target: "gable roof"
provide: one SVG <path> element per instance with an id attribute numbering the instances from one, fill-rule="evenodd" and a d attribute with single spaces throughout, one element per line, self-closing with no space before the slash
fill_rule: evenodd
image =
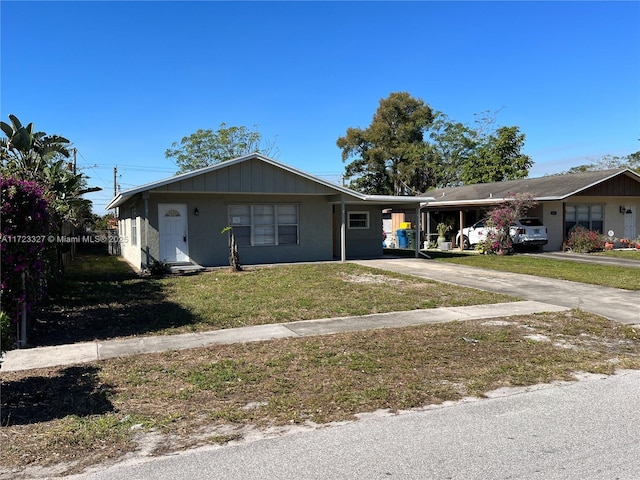
<path id="1" fill-rule="evenodd" d="M 401 205 L 426 203 L 434 198 L 422 196 L 411 197 L 403 196 L 368 195 L 340 186 L 257 153 L 247 155 L 160 180 L 145 184 L 122 192 L 112 199 L 107 206 L 107 210 L 119 207 L 135 196 L 144 192 L 153 191 L 187 191 L 182 189 L 182 185 L 189 185 L 189 192 L 201 191 L 215 192 L 215 189 L 203 187 L 204 182 L 198 181 L 203 178 L 232 169 L 236 166 L 258 161 L 257 162 L 271 166 L 286 173 L 308 181 L 313 187 L 303 193 L 307 194 L 324 195 L 332 196 L 335 202 L 344 201 L 348 203 L 377 203 L 389 205 Z M 234 186 L 228 181 L 224 193 L 247 193 L 239 186 Z M 302 193 L 282 191 L 268 193 Z"/>
<path id="2" fill-rule="evenodd" d="M 640 184 L 640 175 L 630 169 L 624 168 L 585 172 L 572 174 L 555 175 L 542 177 L 482 184 L 477 184 L 431 190 L 425 193 L 435 198 L 429 203 L 429 207 L 434 207 L 488 204 L 500 203 L 516 193 L 531 193 L 537 201 L 563 200 L 571 196 L 579 194 L 591 188 L 620 176 L 626 177 Z"/>

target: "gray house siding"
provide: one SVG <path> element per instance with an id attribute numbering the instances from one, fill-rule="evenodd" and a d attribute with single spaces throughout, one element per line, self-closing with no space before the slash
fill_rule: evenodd
<path id="1" fill-rule="evenodd" d="M 119 208 L 120 234 L 130 232 L 132 223 L 129 217 L 135 214 L 136 244 L 123 243 L 122 256 L 138 269 L 149 268 L 156 259 L 172 263 L 189 262 L 203 266 L 228 266 L 229 249 L 228 235 L 220 232 L 231 223 L 236 229 L 241 264 L 258 264 L 328 260 L 382 255 L 382 209 L 392 205 L 417 208 L 433 198 L 365 195 L 331 183 L 257 154 L 249 155 L 141 186 L 119 193 L 106 208 Z M 346 226 L 343 251 L 341 233 L 343 204 L 351 212 L 366 212 L 367 224 L 365 229 L 357 220 Z"/>
<path id="2" fill-rule="evenodd" d="M 298 205 L 298 227 L 299 241 L 298 245 L 274 246 L 240 246 L 239 253 L 241 262 L 247 264 L 308 261 L 324 261 L 333 259 L 332 238 L 332 205 L 322 196 L 239 195 L 167 194 L 151 193 L 148 202 L 149 221 L 146 240 L 149 250 L 149 264 L 160 258 L 160 252 L 158 208 L 160 204 L 185 204 L 187 213 L 187 237 L 190 261 L 203 266 L 222 266 L 228 264 L 229 251 L 228 234 L 221 233 L 224 228 L 229 225 L 228 210 L 229 205 Z M 146 223 L 142 217 L 139 222 L 138 235 L 138 252 L 133 252 L 133 247 L 128 243 L 123 244 L 130 249 L 125 257 L 131 259 L 133 264 L 140 261 L 140 268 L 148 268 L 144 239 Z M 121 219 L 128 218 L 129 208 L 121 208 Z M 142 201 L 136 201 L 137 211 L 143 213 L 144 207 Z M 199 215 L 194 214 L 196 208 Z M 126 242 L 132 241 L 127 237 Z"/>
<path id="3" fill-rule="evenodd" d="M 372 208 L 371 206 L 350 205 L 346 207 L 347 219 L 350 212 L 368 212 L 369 216 L 369 226 L 365 229 L 359 229 L 349 228 L 348 223 L 346 230 L 346 249 L 348 258 L 377 257 L 383 255 L 382 236 L 383 225 L 382 220 L 382 212 L 381 208 Z M 340 226 L 340 205 L 336 205 L 335 210 L 337 217 L 333 224 Z M 335 230 L 334 241 L 339 242 L 340 231 L 338 226 Z"/>
<path id="4" fill-rule="evenodd" d="M 262 162 L 256 158 L 248 161 L 231 165 L 225 168 L 204 173 L 200 175 L 185 178 L 169 184 L 153 189 L 159 192 L 207 192 L 228 193 L 293 194 L 328 195 L 335 194 L 334 190 L 293 173 Z"/>

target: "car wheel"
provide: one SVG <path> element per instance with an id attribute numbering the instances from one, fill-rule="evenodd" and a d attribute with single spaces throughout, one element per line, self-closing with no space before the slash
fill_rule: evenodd
<path id="1" fill-rule="evenodd" d="M 470 249 L 471 247 L 469 240 L 467 236 L 463 236 L 463 248 L 466 250 Z"/>

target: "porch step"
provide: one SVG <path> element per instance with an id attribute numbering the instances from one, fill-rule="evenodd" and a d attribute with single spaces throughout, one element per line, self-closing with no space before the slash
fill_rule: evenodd
<path id="1" fill-rule="evenodd" d="M 170 273 L 174 274 L 189 273 L 194 273 L 204 271 L 206 267 L 190 262 L 181 262 L 179 263 L 169 263 Z"/>

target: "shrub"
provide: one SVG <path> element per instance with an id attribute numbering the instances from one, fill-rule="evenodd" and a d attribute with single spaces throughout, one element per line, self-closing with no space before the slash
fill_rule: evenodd
<path id="1" fill-rule="evenodd" d="M 508 194 L 508 200 L 489 211 L 486 225 L 490 230 L 484 241 L 477 246 L 477 249 L 483 253 L 496 254 L 509 254 L 513 253 L 513 242 L 510 233 L 510 228 L 517 219 L 525 215 L 528 210 L 537 204 L 532 194 L 526 193 L 521 193 L 517 194 Z"/>
<path id="2" fill-rule="evenodd" d="M 50 232 L 50 218 L 47 201 L 44 196 L 42 187 L 33 182 L 0 176 L 0 197 L 2 201 L 0 208 L 1 225 L 0 252 L 0 295 L 3 311 L 14 325 L 17 323 L 24 304 L 28 314 L 32 313 L 40 300 L 45 296 L 46 272 L 45 243 Z"/>
<path id="3" fill-rule="evenodd" d="M 579 253 L 586 253 L 603 250 L 604 242 L 600 233 L 589 230 L 584 227 L 578 225 L 571 228 L 566 244 L 567 248 Z"/>
<path id="4" fill-rule="evenodd" d="M 164 275 L 171 272 L 170 268 L 168 264 L 159 260 L 154 260 L 149 269 L 150 274 L 153 275 Z"/>
<path id="5" fill-rule="evenodd" d="M 10 350 L 13 345 L 13 339 L 14 335 L 12 334 L 11 323 L 8 316 L 4 311 L 0 311 L 0 358 L 4 352 Z"/>

